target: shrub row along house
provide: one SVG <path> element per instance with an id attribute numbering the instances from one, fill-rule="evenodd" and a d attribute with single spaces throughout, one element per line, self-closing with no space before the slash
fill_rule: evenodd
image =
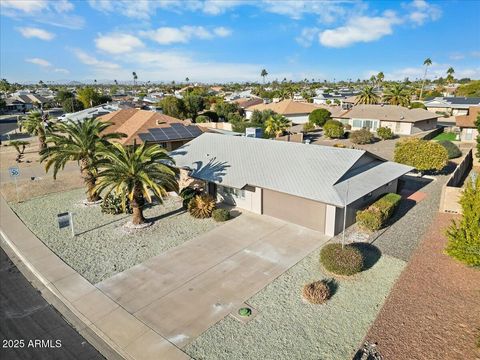
<path id="1" fill-rule="evenodd" d="M 435 129 L 437 125 L 438 115 L 420 108 L 410 109 L 405 107 L 394 105 L 358 105 L 349 110 L 336 118 L 343 123 L 350 125 L 353 131 L 365 128 L 375 132 L 379 127 L 386 127 L 391 129 L 394 134 L 399 135 L 411 135 L 420 132 Z"/>
<path id="2" fill-rule="evenodd" d="M 232 137 L 209 133 L 205 133 L 171 153 L 177 167 L 181 169 L 181 183 L 195 180 L 201 182 L 208 193 L 221 201 L 255 213 L 267 215 L 316 230 L 330 236 L 337 234 L 342 231 L 344 208 L 347 204 L 346 226 L 354 223 L 357 210 L 362 209 L 383 194 L 397 191 L 399 177 L 412 170 L 411 167 L 384 160 L 366 151 L 353 149 L 342 149 L 331 147 L 244 137 Z"/>

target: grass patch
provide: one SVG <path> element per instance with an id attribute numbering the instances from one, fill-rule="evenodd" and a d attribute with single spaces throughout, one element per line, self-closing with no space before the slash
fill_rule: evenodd
<path id="1" fill-rule="evenodd" d="M 451 132 L 446 132 L 438 134 L 435 138 L 434 136 L 433 140 L 444 140 L 455 141 L 456 139 L 456 134 Z"/>

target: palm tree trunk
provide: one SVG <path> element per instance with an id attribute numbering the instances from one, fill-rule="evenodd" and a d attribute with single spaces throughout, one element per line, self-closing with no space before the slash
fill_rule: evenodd
<path id="1" fill-rule="evenodd" d="M 81 160 L 81 174 L 87 189 L 86 196 L 87 194 L 87 201 L 92 203 L 100 200 L 101 198 L 96 192 L 94 189 L 95 187 L 96 181 L 95 177 L 88 168 L 88 166 L 86 160 Z"/>
<path id="2" fill-rule="evenodd" d="M 143 207 L 145 202 L 141 189 L 136 187 L 134 191 L 134 195 L 133 200 L 131 204 L 133 212 L 133 215 L 132 222 L 135 226 L 136 225 L 144 224 L 146 220 L 145 219 L 143 213 Z"/>
<path id="3" fill-rule="evenodd" d="M 425 68 L 424 77 L 422 83 L 422 84 L 419 100 L 421 101 L 422 99 L 424 86 L 426 79 L 426 78 L 428 67 Z"/>

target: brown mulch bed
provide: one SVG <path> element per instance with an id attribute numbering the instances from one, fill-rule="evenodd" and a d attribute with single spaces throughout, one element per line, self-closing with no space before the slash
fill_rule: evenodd
<path id="1" fill-rule="evenodd" d="M 408 359 L 434 360 L 441 359 L 480 359 L 480 349 L 476 344 L 480 335 L 480 271 L 466 266 L 452 259 L 443 253 L 446 242 L 444 230 L 456 216 L 449 214 L 438 214 L 404 271 L 392 290 L 376 320 L 370 329 L 366 339 L 378 343 L 378 348 L 385 360 Z"/>

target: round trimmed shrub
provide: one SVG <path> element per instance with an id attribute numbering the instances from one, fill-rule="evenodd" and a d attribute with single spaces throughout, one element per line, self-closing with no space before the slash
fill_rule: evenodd
<path id="1" fill-rule="evenodd" d="M 302 295 L 304 299 L 308 302 L 312 304 L 321 304 L 326 302 L 331 296 L 331 292 L 330 288 L 328 284 L 324 279 L 320 281 L 316 281 L 305 285 L 302 290 Z"/>
<path id="2" fill-rule="evenodd" d="M 462 154 L 461 150 L 452 142 L 447 140 L 441 140 L 437 142 L 446 149 L 448 154 L 448 159 L 451 159 L 460 157 Z"/>
<path id="3" fill-rule="evenodd" d="M 211 120 L 208 116 L 202 115 L 200 115 L 196 117 L 195 120 L 196 123 L 206 123 L 211 121 Z"/>
<path id="4" fill-rule="evenodd" d="M 224 209 L 216 209 L 212 212 L 212 216 L 215 221 L 220 222 L 226 221 L 230 219 L 230 213 L 228 210 Z"/>
<path id="5" fill-rule="evenodd" d="M 357 144 L 367 144 L 372 143 L 374 139 L 374 135 L 367 129 L 364 128 L 359 130 L 353 131 L 351 132 L 349 138 L 352 143 Z"/>
<path id="6" fill-rule="evenodd" d="M 326 137 L 333 138 L 339 138 L 343 136 L 344 134 L 344 128 L 343 124 L 339 121 L 335 120 L 328 120 L 323 127 L 324 132 Z"/>
<path id="7" fill-rule="evenodd" d="M 216 206 L 216 202 L 214 198 L 207 194 L 198 195 L 192 198 L 188 204 L 188 210 L 191 215 L 196 218 L 208 218 L 212 216 L 212 212 L 214 211 Z"/>
<path id="8" fill-rule="evenodd" d="M 345 245 L 342 250 L 342 244 L 338 243 L 331 243 L 333 244 L 328 244 L 323 247 L 320 254 L 320 261 L 326 270 L 334 274 L 350 276 L 359 272 L 362 271 L 364 259 L 360 250 L 352 245 Z"/>
<path id="9" fill-rule="evenodd" d="M 319 108 L 312 111 L 309 116 L 309 122 L 315 125 L 319 126 L 323 126 L 327 121 L 331 119 L 331 114 L 328 110 L 323 108 Z"/>
<path id="10" fill-rule="evenodd" d="M 383 140 L 392 139 L 393 137 L 393 133 L 391 129 L 387 127 L 379 127 L 376 132 L 377 132 L 377 135 Z"/>

